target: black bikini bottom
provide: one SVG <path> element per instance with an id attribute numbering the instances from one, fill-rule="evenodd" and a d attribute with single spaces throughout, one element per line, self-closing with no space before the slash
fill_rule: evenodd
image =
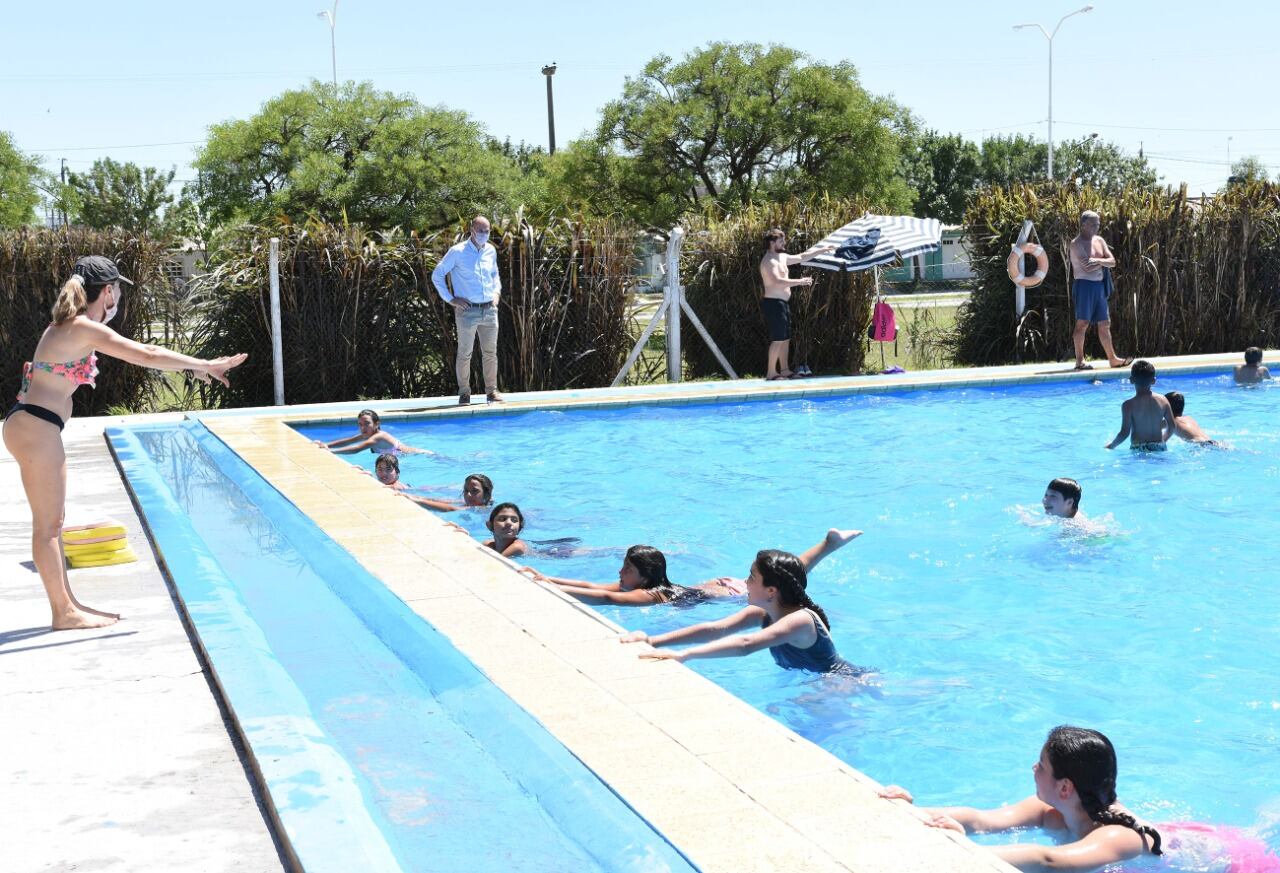
<path id="1" fill-rule="evenodd" d="M 39 405 L 17 402 L 9 411 L 6 417 L 12 416 L 16 412 L 25 412 L 37 418 L 57 426 L 60 431 L 64 429 L 65 423 L 61 417 L 56 413 Z"/>

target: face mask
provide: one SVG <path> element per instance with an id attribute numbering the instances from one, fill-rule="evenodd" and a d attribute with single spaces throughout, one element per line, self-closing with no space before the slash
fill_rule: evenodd
<path id="1" fill-rule="evenodd" d="M 120 296 L 118 289 L 113 289 L 112 294 L 112 304 L 106 311 L 102 323 L 106 324 L 112 321 L 118 311 Z"/>
<path id="2" fill-rule="evenodd" d="M 482 246 L 486 244 L 490 235 L 487 231 L 485 232 L 477 232 L 473 233 L 473 237 L 478 246 Z"/>

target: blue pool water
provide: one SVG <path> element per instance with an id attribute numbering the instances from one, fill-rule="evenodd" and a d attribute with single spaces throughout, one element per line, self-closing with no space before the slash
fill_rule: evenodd
<path id="1" fill-rule="evenodd" d="M 719 575 L 745 575 L 756 550 L 772 546 L 800 552 L 832 527 L 860 527 L 866 534 L 813 571 L 809 591 L 831 616 L 835 641 L 846 659 L 881 670 L 878 688 L 851 692 L 826 678 L 778 669 L 766 653 L 689 665 L 870 775 L 912 788 L 921 804 L 1000 805 L 1033 793 L 1031 770 L 1048 729 L 1062 722 L 1094 727 L 1109 735 L 1119 750 L 1121 800 L 1152 821 L 1196 820 L 1249 828 L 1280 850 L 1280 512 L 1280 386 L 1239 389 L 1225 376 L 1162 378 L 1156 389 L 1186 393 L 1188 410 L 1228 451 L 1174 444 L 1164 456 L 1105 451 L 1131 387 L 1117 382 L 893 393 L 829 399 L 555 412 L 386 425 L 400 438 L 448 457 L 403 456 L 403 479 L 434 494 L 455 495 L 468 472 L 485 472 L 496 482 L 495 499 L 517 501 L 528 517 L 527 540 L 578 537 L 583 550 L 573 557 L 534 556 L 527 562 L 553 575 L 611 582 L 627 545 L 647 542 L 667 552 L 673 581 L 691 583 Z M 602 608 L 621 625 L 655 632 L 726 615 L 734 606 L 725 601 L 696 607 Z M 1044 518 L 1039 502 L 1048 480 L 1071 475 L 1083 484 L 1082 508 L 1098 530 L 1087 536 Z M 327 439 L 353 431 L 347 425 L 303 428 L 308 436 Z M 480 514 L 462 511 L 449 516 L 483 535 Z M 371 470 L 373 455 L 351 458 Z"/>
<path id="2" fill-rule="evenodd" d="M 480 870 L 691 870 L 679 854 L 450 645 L 199 424 L 110 431 L 112 444 L 263 779 L 295 852 L 307 870 L 475 871 Z"/>

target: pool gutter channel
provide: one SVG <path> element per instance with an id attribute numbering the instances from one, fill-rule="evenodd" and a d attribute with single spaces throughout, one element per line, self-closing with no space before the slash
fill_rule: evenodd
<path id="1" fill-rule="evenodd" d="M 212 690 L 223 720 L 238 741 L 234 744 L 250 776 L 256 801 L 265 814 L 265 818 L 273 840 L 287 869 L 295 873 L 305 873 L 305 868 L 282 820 L 254 746 L 236 715 L 229 696 L 211 656 L 177 585 L 151 523 L 130 478 L 126 473 L 115 443 L 104 430 L 104 439 L 128 495 L 156 558 L 156 563 L 166 583 L 169 594 Z"/>
<path id="2" fill-rule="evenodd" d="M 616 644 L 617 625 L 559 592 L 516 573 L 516 567 L 383 488 L 340 457 L 320 452 L 288 424 L 335 420 L 306 414 L 204 418 L 207 427 L 411 608 L 436 628 L 642 817 L 702 870 L 987 871 L 1013 869 L 967 840 L 922 828 L 913 813 L 876 798 L 877 783 L 682 665 L 671 662 L 644 662 Z M 522 401 L 476 410 L 443 404 L 434 411 L 403 416 L 508 414 L 541 410 L 740 401 L 1127 378 L 1127 369 L 1019 374 L 988 378 L 965 375 L 892 384 L 767 387 L 758 384 L 727 394 L 714 382 L 704 390 L 659 395 L 629 388 L 576 401 Z M 1224 355 L 1214 360 L 1155 360 L 1161 374 L 1221 373 L 1237 361 Z"/>

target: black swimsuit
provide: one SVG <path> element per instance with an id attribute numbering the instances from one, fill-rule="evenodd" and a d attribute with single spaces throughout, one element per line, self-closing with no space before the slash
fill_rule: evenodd
<path id="1" fill-rule="evenodd" d="M 58 414 L 42 406 L 21 402 L 17 402 L 9 411 L 6 418 L 10 417 L 16 412 L 24 412 L 58 427 L 60 432 L 65 428 L 65 422 Z"/>

